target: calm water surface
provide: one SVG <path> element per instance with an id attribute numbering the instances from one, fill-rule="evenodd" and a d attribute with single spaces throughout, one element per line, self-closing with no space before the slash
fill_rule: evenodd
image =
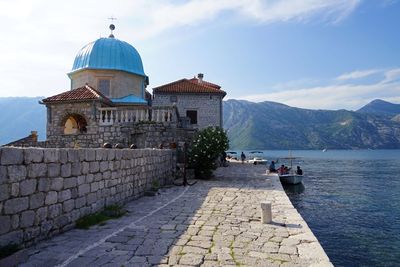
<path id="1" fill-rule="evenodd" d="M 303 185 L 284 187 L 293 204 L 307 222 L 335 266 L 400 266 L 400 150 L 364 150 L 354 151 L 332 150 L 324 153 L 320 151 L 292 151 L 293 155 L 301 157 L 299 162 L 305 173 Z M 277 157 L 287 156 L 289 151 L 264 151 L 264 155 L 271 160 Z"/>

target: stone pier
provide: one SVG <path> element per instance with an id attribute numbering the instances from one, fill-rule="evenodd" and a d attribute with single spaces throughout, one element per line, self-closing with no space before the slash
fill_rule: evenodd
<path id="1" fill-rule="evenodd" d="M 284 192 L 277 176 L 265 174 L 265 166 L 235 163 L 231 163 L 230 166 L 216 170 L 214 179 L 206 181 L 198 181 L 195 185 L 188 187 L 173 187 L 161 189 L 160 194 L 154 197 L 144 197 L 126 204 L 129 214 L 117 220 L 110 220 L 104 225 L 95 226 L 88 230 L 75 229 L 38 244 L 24 251 L 27 261 L 20 266 L 196 266 L 332 266 L 322 247 L 305 222 L 293 206 Z M 261 208 L 259 204 L 264 201 L 272 203 L 272 222 L 268 224 L 261 223 Z"/>

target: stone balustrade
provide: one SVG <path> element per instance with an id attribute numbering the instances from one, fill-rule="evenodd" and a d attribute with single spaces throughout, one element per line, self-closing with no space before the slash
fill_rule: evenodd
<path id="1" fill-rule="evenodd" d="M 75 221 L 81 217 L 115 203 L 122 203 L 140 196 L 155 183 L 161 185 L 165 184 L 174 172 L 175 160 L 174 152 L 170 150 L 148 149 L 94 149 L 24 148 L 2 147 L 0 151 L 0 247 L 12 243 L 28 245 L 50 236 L 74 227 Z"/>
<path id="2" fill-rule="evenodd" d="M 99 125 L 104 126 L 109 126 L 118 124 L 123 123 L 135 123 L 152 121 L 153 122 L 173 122 L 177 120 L 175 113 L 176 113 L 174 107 L 167 107 L 163 108 L 159 107 L 155 108 L 119 109 L 111 107 L 106 108 L 99 108 L 98 112 L 99 112 L 98 116 L 99 120 Z"/>

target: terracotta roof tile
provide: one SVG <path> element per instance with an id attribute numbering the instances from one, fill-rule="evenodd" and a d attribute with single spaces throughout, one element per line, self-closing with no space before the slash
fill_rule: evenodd
<path id="1" fill-rule="evenodd" d="M 194 78 L 189 80 L 187 79 L 183 79 L 167 84 L 154 88 L 153 89 L 153 93 L 157 94 L 158 93 L 179 93 L 200 94 L 220 94 L 224 96 L 226 95 L 226 92 L 220 89 L 221 87 L 215 84 L 203 81 L 199 84 L 198 79 Z"/>
<path id="2" fill-rule="evenodd" d="M 85 85 L 85 86 L 68 91 L 49 97 L 42 100 L 45 103 L 51 102 L 72 101 L 93 100 L 101 100 L 107 102 L 111 102 L 111 100 L 95 89 L 89 86 L 90 85 Z"/>
<path id="3" fill-rule="evenodd" d="M 202 82 L 204 85 L 218 89 L 222 88 L 219 85 L 206 81 L 203 80 Z M 189 80 L 190 81 L 197 83 L 199 82 L 198 78 L 195 77 Z"/>

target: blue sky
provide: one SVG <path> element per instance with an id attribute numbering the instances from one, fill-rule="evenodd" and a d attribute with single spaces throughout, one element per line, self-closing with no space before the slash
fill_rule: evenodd
<path id="1" fill-rule="evenodd" d="M 69 89 L 69 80 L 66 74 L 71 68 L 75 55 L 82 46 L 100 37 L 109 35 L 107 17 L 117 17 L 115 36 L 134 45 L 141 54 L 146 74 L 150 77 L 149 92 L 153 87 L 202 72 L 207 80 L 221 85 L 228 94 L 227 98 L 242 99 L 253 101 L 275 101 L 298 107 L 318 109 L 357 109 L 374 99 L 379 98 L 400 104 L 400 34 L 400 2 L 392 0 L 373 1 L 361 0 L 216 0 L 169 1 L 165 0 L 137 0 L 101 1 L 0 0 L 0 21 L 3 26 L 0 47 L 0 57 L 2 61 L 0 68 L 0 96 L 50 96 Z"/>

